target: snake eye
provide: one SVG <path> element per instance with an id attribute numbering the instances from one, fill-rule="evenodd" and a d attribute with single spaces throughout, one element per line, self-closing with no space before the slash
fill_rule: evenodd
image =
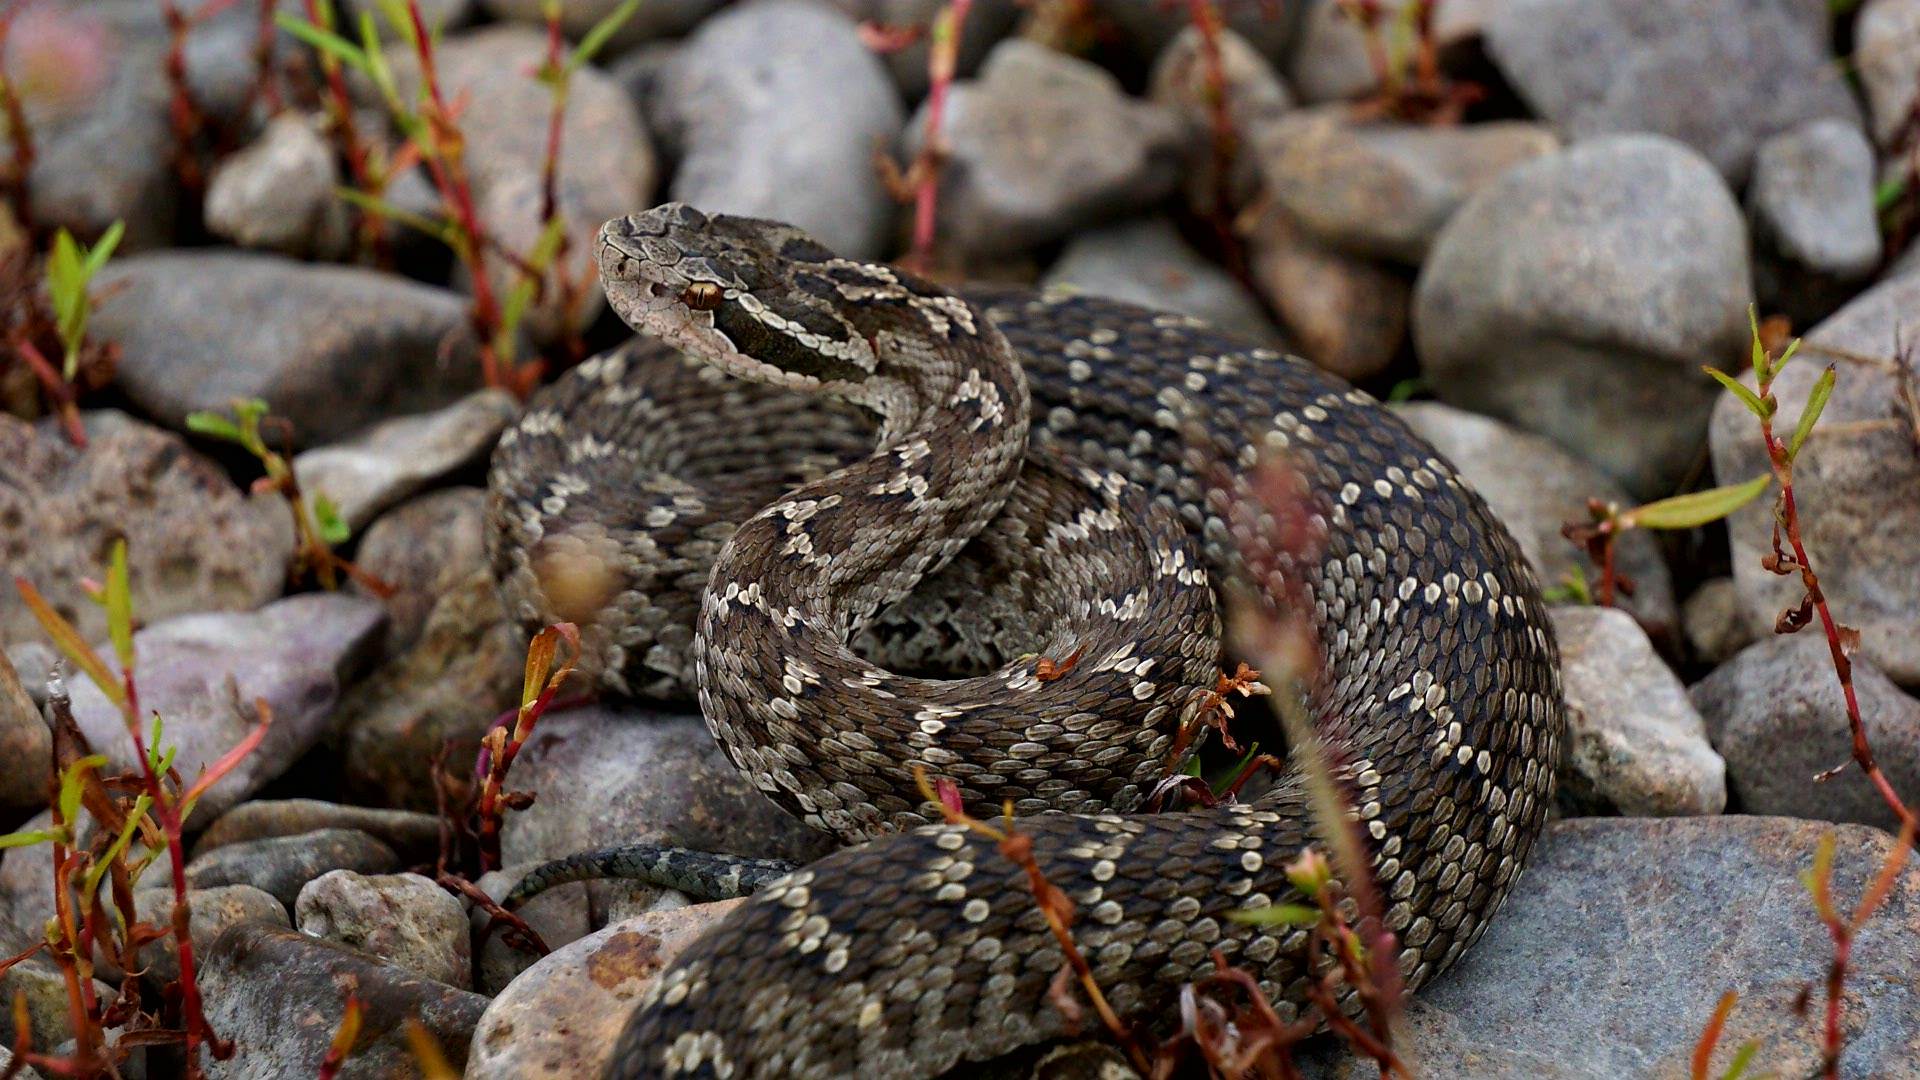
<path id="1" fill-rule="evenodd" d="M 723 292 L 720 286 L 707 282 L 697 282 L 687 286 L 680 296 L 681 301 L 688 307 L 696 311 L 710 311 L 719 307 L 723 298 Z"/>

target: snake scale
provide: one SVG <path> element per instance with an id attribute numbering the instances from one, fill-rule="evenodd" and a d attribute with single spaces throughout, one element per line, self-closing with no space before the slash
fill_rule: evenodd
<path id="1" fill-rule="evenodd" d="M 1253 972 L 1285 1017 L 1304 1008 L 1306 930 L 1235 921 L 1233 911 L 1297 900 L 1282 867 L 1317 837 L 1297 770 L 1251 800 L 1177 813 L 1137 813 L 1219 662 L 1216 591 L 1308 621 L 1322 662 L 1306 703 L 1350 797 L 1411 988 L 1447 967 L 1477 939 L 1513 882 L 1548 812 L 1562 718 L 1557 649 L 1533 579 L 1512 539 L 1448 463 L 1372 399 L 1305 363 L 1215 332 L 1190 319 L 1096 299 L 1005 289 L 945 290 L 890 267 L 840 259 L 790 226 L 668 205 L 605 224 L 597 253 L 610 304 L 635 328 L 687 354 L 690 365 L 637 346 L 588 361 L 539 397 L 496 452 L 491 483 L 496 567 L 510 611 L 530 625 L 567 617 L 581 624 L 587 663 L 609 690 L 651 695 L 692 690 L 725 753 L 770 799 L 853 845 L 768 883 L 692 945 L 650 986 L 613 1055 L 608 1076 L 926 1076 L 1065 1034 L 1072 1026 L 1048 991 L 1064 960 L 1019 869 L 985 837 L 939 821 L 914 784 L 912 765 L 953 781 L 971 813 L 988 818 L 1011 800 L 1044 874 L 1077 905 L 1074 940 L 1118 1012 L 1151 1016 L 1223 957 Z M 1295 512 L 1253 498 L 1257 464 L 1281 457 L 1298 481 Z"/>

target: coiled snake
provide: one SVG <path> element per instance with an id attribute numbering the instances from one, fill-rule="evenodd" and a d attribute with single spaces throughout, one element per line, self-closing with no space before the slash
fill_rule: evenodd
<path id="1" fill-rule="evenodd" d="M 1352 798 L 1408 984 L 1416 988 L 1471 946 L 1515 879 L 1550 803 L 1562 710 L 1556 648 L 1531 574 L 1507 533 L 1446 462 L 1369 397 L 1302 362 L 1216 334 L 1191 320 L 1104 301 L 1006 290 L 951 293 L 888 267 L 839 259 L 789 226 L 668 205 L 604 225 L 598 255 L 609 301 L 626 320 L 705 366 L 620 352 L 592 360 L 538 399 L 496 452 L 492 482 L 497 567 L 510 608 L 527 623 L 580 621 L 590 662 L 612 690 L 657 694 L 692 688 L 727 755 L 776 803 L 855 844 L 768 885 L 707 933 L 654 982 L 616 1050 L 611 1076 L 925 1076 L 1062 1034 L 1069 1025 L 1047 991 L 1063 960 L 1020 871 L 983 838 L 938 821 L 915 787 L 912 765 L 954 782 L 971 812 L 989 818 L 1011 799 L 1044 873 L 1078 905 L 1074 938 L 1116 1009 L 1130 1015 L 1166 1006 L 1181 984 L 1211 972 L 1213 950 L 1253 972 L 1284 1012 L 1303 1002 L 1306 931 L 1234 921 L 1232 911 L 1297 899 L 1282 866 L 1315 838 L 1299 778 L 1290 773 L 1253 801 L 1182 813 L 1135 814 L 1213 676 L 1218 650 L 1211 581 L 1271 610 L 1291 603 L 1316 629 L 1323 666 L 1307 703 Z M 1256 464 L 1282 454 L 1303 489 L 1293 515 L 1250 499 Z M 823 392 L 879 414 L 877 432 L 854 412 L 793 391 Z M 906 674 L 916 663 L 972 672 L 942 680 Z"/>

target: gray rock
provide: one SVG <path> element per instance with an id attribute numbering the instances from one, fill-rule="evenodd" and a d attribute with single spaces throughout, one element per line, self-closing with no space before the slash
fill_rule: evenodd
<path id="1" fill-rule="evenodd" d="M 349 995 L 361 1001 L 363 1022 L 353 1051 L 339 1075 L 346 1079 L 418 1075 L 419 1066 L 406 1037 L 409 1020 L 422 1024 L 451 1062 L 464 1060 L 474 1027 L 488 1000 L 377 960 L 355 950 L 283 928 L 245 923 L 225 932 L 210 951 L 201 981 L 209 1022 L 222 1037 L 234 1040 L 237 1052 L 228 1061 L 206 1063 L 210 1080 L 292 1080 L 311 1077 L 333 1036 Z"/>
<path id="2" fill-rule="evenodd" d="M 1799 882 L 1823 833 L 1836 832 L 1835 896 L 1849 911 L 1889 853 L 1892 838 L 1876 830 L 1768 817 L 1728 816 L 1654 819 L 1589 818 L 1551 822 L 1520 881 L 1475 948 L 1409 1004 L 1401 1043 L 1425 1075 L 1483 1080 L 1587 1080 L 1689 1076 L 1689 1057 L 1722 992 L 1735 989 L 1740 995 L 1707 1074 L 1721 1075 L 1743 1042 L 1758 1040 L 1757 1064 L 1778 1076 L 1811 1076 L 1820 1073 L 1820 1024 L 1794 1003 L 1812 984 L 1816 1016 L 1832 946 Z M 1886 904 L 1857 938 L 1845 998 L 1847 1045 L 1838 1074 L 1851 1080 L 1909 1075 L 1920 1046 L 1920 998 L 1910 974 L 1920 962 L 1920 874 L 1909 867 L 1898 879 Z M 1377 1068 L 1329 1053 L 1306 1072 L 1317 1080 L 1378 1076 Z"/>
<path id="3" fill-rule="evenodd" d="M 1399 353 L 1406 337 L 1412 287 L 1402 271 L 1375 261 L 1337 251 L 1312 238 L 1284 211 L 1270 204 L 1256 217 L 1247 236 L 1251 273 L 1265 300 L 1277 314 L 1301 353 L 1318 366 L 1355 382 L 1381 373 Z"/>
<path id="4" fill-rule="evenodd" d="M 861 43 L 854 21 L 826 6 L 797 0 L 754 0 L 708 20 L 668 62 L 648 109 L 648 118 L 682 154 L 671 187 L 671 197 L 707 210 L 773 218 L 800 226 L 822 243 L 848 257 L 873 258 L 885 251 L 893 209 L 873 166 L 875 150 L 890 146 L 902 124 L 902 108 L 884 63 Z"/>
<path id="5" fill-rule="evenodd" d="M 307 883 L 299 892 L 294 911 L 297 928 L 303 933 L 344 944 L 421 975 L 461 989 L 472 988 L 472 963 L 467 914 L 462 902 L 429 879 L 416 874 L 363 875 L 348 869 L 330 871 Z"/>
<path id="6" fill-rule="evenodd" d="M 1757 639 L 1754 628 L 1747 621 L 1741 609 L 1738 586 L 1733 577 L 1717 577 L 1704 582 L 1687 598 L 1682 607 L 1681 618 L 1687 641 L 1695 656 L 1708 663 L 1717 665 L 1726 661 Z"/>
<path id="7" fill-rule="evenodd" d="M 470 1080 L 526 1080 L 596 1075 L 606 1069 L 625 1023 L 656 974 L 698 936 L 743 901 L 733 900 L 644 915 L 606 928 L 557 950 L 524 972 L 489 1005 L 474 1033 L 465 1075 Z"/>
<path id="8" fill-rule="evenodd" d="M 286 909 L 279 899 L 249 884 L 235 884 L 206 888 L 190 888 L 187 892 L 191 939 L 197 956 L 203 956 L 227 928 L 244 923 L 260 923 L 282 927 L 291 926 Z M 147 945 L 139 955 L 150 981 L 160 986 L 179 978 L 178 947 L 171 931 Z M 144 888 L 134 893 L 135 911 L 140 921 L 169 930 L 175 896 L 170 888 Z"/>
<path id="9" fill-rule="evenodd" d="M 435 54 L 443 91 L 450 100 L 465 97 L 462 125 L 474 200 L 492 238 L 511 251 L 524 253 L 534 249 L 543 228 L 541 178 L 552 98 L 547 87 L 527 74 L 540 66 L 547 50 L 543 32 L 509 23 L 446 37 Z M 574 311 L 565 313 L 559 266 L 549 272 L 539 298 L 527 309 L 526 330 L 535 340 L 554 340 L 568 324 L 583 330 L 599 314 L 603 301 L 592 262 L 595 236 L 603 221 L 650 205 L 659 167 L 635 104 L 622 86 L 598 69 L 586 65 L 570 81 L 557 176 L 557 203 L 568 239 L 565 273 L 584 290 Z M 497 296 L 505 297 L 522 275 L 504 259 L 489 258 L 486 265 Z M 396 75 L 408 86 L 417 79 L 412 62 L 396 63 Z"/>
<path id="10" fill-rule="evenodd" d="M 634 13 L 616 32 L 610 40 L 610 48 L 621 49 L 642 42 L 684 34 L 721 5 L 724 0 L 643 0 Z M 563 32 L 576 40 L 618 7 L 623 0 L 561 0 L 561 23 Z M 481 0 L 483 7 L 496 18 L 544 26 L 543 0 Z"/>
<path id="11" fill-rule="evenodd" d="M 1748 337 L 1745 313 L 1752 299 L 1745 223 L 1725 186 L 1704 160 L 1672 140 L 1654 136 L 1611 136 L 1517 165 L 1470 199 L 1443 229 L 1421 274 L 1414 296 L 1414 335 L 1423 368 L 1441 399 L 1548 436 L 1614 476 L 1637 500 L 1663 496 L 1676 488 L 1698 451 L 1716 390 L 1699 365 L 1731 366 L 1743 356 Z"/>
<path id="12" fill-rule="evenodd" d="M 51 754 L 51 735 L 37 704 L 23 686 L 13 664 L 4 654 L 0 654 L 0 759 L 10 763 L 8 768 L 0 771 L 0 807 L 10 808 L 46 805 L 53 772 Z"/>
<path id="13" fill-rule="evenodd" d="M 1561 769 L 1561 802 L 1585 813 L 1616 812 L 1632 817 L 1719 814 L 1727 801 L 1726 764 L 1708 742 L 1705 725 L 1688 698 L 1686 688 L 1653 650 L 1645 634 L 1628 614 L 1617 609 L 1561 606 L 1550 609 L 1561 651 L 1564 689 L 1569 707 L 1569 724 Z"/>
<path id="14" fill-rule="evenodd" d="M 1587 499 L 1596 498 L 1628 507 L 1632 501 L 1607 475 L 1540 436 L 1524 432 L 1492 419 L 1432 401 L 1394 405 L 1394 411 L 1452 462 L 1514 536 L 1540 582 L 1549 588 L 1560 584 L 1577 571 L 1591 582 L 1598 576 L 1580 547 L 1567 540 L 1559 530 L 1568 522 L 1588 520 Z M 1616 572 L 1634 583 L 1634 595 L 1616 597 L 1616 603 L 1663 639 L 1675 629 L 1677 614 L 1670 573 L 1651 533 L 1631 529 L 1616 541 Z"/>
<path id="15" fill-rule="evenodd" d="M 929 85 L 929 49 L 932 23 L 944 5 L 944 0 L 827 0 L 856 21 L 893 29 L 920 29 L 919 37 L 908 45 L 882 53 L 884 59 L 902 95 L 911 102 L 926 95 Z M 1015 0 L 974 0 L 961 27 L 955 67 L 957 77 L 971 77 L 994 44 L 1009 34 L 1015 27 L 1023 9 Z"/>
<path id="16" fill-rule="evenodd" d="M 4 1072 L 18 1080 L 42 1080 L 40 1072 L 23 1065 L 17 1070 L 13 1070 L 13 1054 L 11 1050 L 4 1048 L 0 1048 L 0 1072 Z"/>
<path id="17" fill-rule="evenodd" d="M 188 885 L 196 889 L 248 883 L 271 895 L 291 911 L 305 884 L 332 870 L 345 869 L 374 874 L 390 873 L 399 867 L 399 858 L 390 847 L 369 835 L 352 829 L 328 828 L 305 833 L 238 842 L 196 855 L 186 865 Z"/>
<path id="18" fill-rule="evenodd" d="M 390 415 L 426 411 L 456 399 L 478 385 L 479 365 L 465 299 L 456 293 L 363 268 L 311 265 L 264 254 L 195 249 L 113 260 L 98 277 L 100 291 L 111 295 L 94 314 L 94 333 L 123 347 L 115 382 L 143 410 L 182 430 L 188 413 L 199 410 L 228 411 L 235 398 L 260 398 L 292 424 L 295 446 L 327 442 Z"/>
<path id="19" fill-rule="evenodd" d="M 1217 153 L 1207 50 L 1198 27 L 1189 25 L 1154 60 L 1148 96 L 1152 102 L 1176 110 L 1190 130 L 1191 156 L 1184 181 L 1188 204 L 1204 216 L 1222 203 L 1215 161 Z M 1292 97 L 1267 59 L 1241 36 L 1223 27 L 1217 37 L 1227 123 L 1234 141 L 1224 208 L 1228 213 L 1254 199 L 1260 183 L 1257 157 L 1246 145 L 1249 135 L 1292 109 Z"/>
<path id="20" fill-rule="evenodd" d="M 514 913 L 528 924 L 550 949 L 557 950 L 588 935 L 594 929 L 587 882 L 575 882 L 549 889 L 528 900 Z M 486 932 L 491 916 L 477 904 L 469 912 L 475 941 L 479 950 L 476 965 L 476 990 L 491 997 L 500 994 L 521 973 L 543 959 L 538 953 L 510 943 L 502 931 Z M 522 877 L 543 863 L 526 862 L 483 874 L 474 884 L 496 902 L 503 900 Z"/>
<path id="21" fill-rule="evenodd" d="M 1827 315 L 1851 294 L 1851 286 L 1869 277 L 1881 261 L 1881 242 L 1875 199 L 1875 164 L 1873 147 L 1855 124 L 1825 118 L 1804 123 L 1765 141 L 1757 153 L 1746 202 L 1758 253 L 1756 264 L 1757 289 L 1764 309 L 1788 314 L 1798 326 L 1810 324 Z"/>
<path id="22" fill-rule="evenodd" d="M 53 874 L 49 847 L 43 844 L 0 850 L 0 947 L 9 955 L 45 938 L 45 925 L 55 914 Z M 51 828 L 51 810 L 42 810 L 15 827 L 19 831 L 42 831 Z M 84 814 L 78 830 L 81 844 L 91 844 L 98 832 L 91 814 Z"/>
<path id="23" fill-rule="evenodd" d="M 203 210 L 208 231 L 243 247 L 265 249 L 299 257 L 337 258 L 347 252 L 350 241 L 350 215 L 335 190 L 341 181 L 334 148 L 316 128 L 314 119 L 289 111 L 271 122 L 255 142 L 222 161 L 212 172 Z"/>
<path id="24" fill-rule="evenodd" d="M 1321 103 L 1352 100 L 1372 93 L 1379 87 L 1375 67 L 1369 58 L 1366 36 L 1337 0 L 1301 0 L 1306 11 L 1301 24 L 1299 44 L 1288 54 L 1287 79 L 1305 103 Z M 1429 6 L 1435 38 L 1444 55 L 1478 39 L 1491 8 L 1505 0 L 1446 0 L 1441 4 Z M 1403 16 L 1408 0 L 1382 0 L 1377 4 L 1388 27 Z"/>
<path id="25" fill-rule="evenodd" d="M 722 754 L 699 717 L 585 705 L 545 716 L 514 763 L 514 788 L 537 793 L 533 807 L 508 816 L 501 838 L 505 865 L 555 858 L 581 850 L 627 842 L 653 842 L 753 856 L 810 861 L 834 849 L 833 841 L 787 816 L 742 778 Z"/>
<path id="26" fill-rule="evenodd" d="M 490 566 L 485 548 L 487 492 L 478 487 L 454 487 L 418 496 L 383 514 L 362 535 L 356 554 L 356 565 L 396 591 L 384 599 L 389 615 L 388 647 L 396 654 L 415 644 L 437 603 L 463 583 Z"/>
<path id="27" fill-rule="evenodd" d="M 979 259 L 1017 254 L 1098 222 L 1136 211 L 1164 197 L 1176 187 L 1193 136 L 1176 111 L 1129 98 L 1112 75 L 1090 63 L 1017 38 L 995 46 L 976 79 L 956 83 L 949 97 L 944 136 L 950 154 L 941 172 L 938 205 L 941 249 L 960 257 Z M 916 153 L 925 131 L 927 111 L 924 107 L 908 127 L 907 154 Z"/>
<path id="28" fill-rule="evenodd" d="M 1861 295 L 1809 333 L 1801 354 L 1774 381 L 1781 431 L 1790 434 L 1825 361 L 1837 363 L 1837 382 L 1831 398 L 1796 460 L 1794 477 L 1802 537 L 1836 619 L 1861 631 L 1862 652 L 1899 683 L 1920 683 L 1920 563 L 1913 558 L 1913 538 L 1920 533 L 1920 456 L 1915 455 L 1915 434 L 1897 406 L 1898 381 L 1888 363 L 1914 335 L 1912 313 L 1920 302 L 1920 276 L 1894 277 Z M 1759 561 L 1772 550 L 1771 499 L 1763 497 L 1732 515 L 1728 522 L 1734 578 L 1738 583 L 1744 615 L 1756 636 L 1769 634 L 1780 611 L 1797 604 L 1803 592 L 1797 578 L 1774 576 Z M 1723 393 L 1713 412 L 1710 436 L 1714 474 L 1718 483 L 1737 483 L 1768 471 L 1756 421 L 1731 394 Z M 1820 347 L 1846 351 L 1852 358 L 1821 356 Z"/>
<path id="29" fill-rule="evenodd" d="M 380 423 L 349 440 L 309 450 L 295 457 L 294 467 L 304 493 L 327 495 L 348 525 L 357 532 L 383 510 L 440 479 L 476 464 L 490 451 L 498 436 L 518 414 L 518 403 L 502 389 L 482 390 L 442 409 L 417 416 L 399 417 Z"/>
<path id="30" fill-rule="evenodd" d="M 210 817 L 219 814 L 277 776 L 325 734 L 341 686 L 366 666 L 378 644 L 385 616 L 376 602 L 340 594 L 308 593 L 282 600 L 254 612 L 178 616 L 135 632 L 136 668 L 142 708 L 164 718 L 164 743 L 178 752 L 173 765 L 189 781 L 252 733 L 259 722 L 255 699 L 266 699 L 273 720 L 260 744 L 202 796 L 196 810 Z M 71 686 L 74 717 L 96 751 L 106 755 L 116 768 L 136 769 L 138 756 L 120 711 L 91 681 L 77 680 Z"/>
<path id="31" fill-rule="evenodd" d="M 197 839 L 193 854 L 202 854 L 230 844 L 306 833 L 323 829 L 353 829 L 370 835 L 389 845 L 407 862 L 430 863 L 437 857 L 441 819 L 433 815 L 396 810 L 333 803 L 310 799 L 254 800 L 240 804 L 213 821 Z"/>
<path id="32" fill-rule="evenodd" d="M 77 451 L 52 424 L 30 425 L 0 414 L 0 458 L 9 462 L 8 483 L 0 486 L 0 564 L 34 584 L 50 605 L 89 639 L 106 635 L 105 611 L 87 597 L 81 579 L 103 579 L 113 541 L 125 536 L 134 613 L 149 622 L 192 611 L 249 609 L 280 595 L 294 544 L 286 511 L 278 501 L 250 501 L 217 465 L 190 450 L 179 437 L 117 414 L 89 413 L 89 448 Z M 0 641 L 45 640 L 42 631 L 15 589 L 0 589 Z"/>
<path id="33" fill-rule="evenodd" d="M 1486 46 L 1494 62 L 1536 114 L 1552 122 L 1576 140 L 1611 132 L 1650 132 L 1674 137 L 1699 151 L 1736 186 L 1744 182 L 1758 144 L 1767 137 L 1809 119 L 1828 117 L 1859 123 L 1860 111 L 1834 63 L 1829 12 L 1822 6 L 1789 0 L 1688 0 L 1651 4 L 1635 0 L 1514 0 L 1496 7 L 1486 29 Z"/>
<path id="34" fill-rule="evenodd" d="M 1692 688 L 1692 695 L 1716 747 L 1726 759 L 1729 787 L 1742 808 L 1750 812 L 1877 825 L 1892 831 L 1899 823 L 1871 783 L 1850 765 L 1851 737 L 1844 701 L 1824 638 L 1816 626 L 1787 638 L 1771 637 L 1743 651 Z M 1852 675 L 1865 729 L 1879 766 L 1897 793 L 1920 791 L 1920 702 L 1899 690 L 1869 659 L 1854 657 Z M 1847 766 L 1829 781 L 1815 782 L 1815 775 L 1836 766 Z"/>
<path id="35" fill-rule="evenodd" d="M 1868 104 L 1874 138 L 1882 149 L 1893 149 L 1920 90 L 1920 3 L 1915 0 L 1869 0 L 1861 6 L 1854 26 L 1853 62 Z"/>
<path id="36" fill-rule="evenodd" d="M 37 1050 L 43 1052 L 73 1038 L 74 1033 L 65 978 L 59 967 L 45 956 L 34 956 L 0 972 L 0 995 L 9 1003 L 9 1016 L 3 1028 L 9 1034 L 8 1043 L 13 1044 L 12 1004 L 16 996 L 25 996 L 31 1045 Z M 96 979 L 92 986 L 104 1002 L 113 1000 L 114 988 Z M 43 847 L 38 851 L 43 859 L 48 857 Z"/>
<path id="37" fill-rule="evenodd" d="M 1257 302 L 1233 277 L 1186 245 L 1171 220 L 1157 216 L 1099 228 L 1075 236 L 1042 280 L 1042 284 L 1127 301 L 1148 307 L 1189 315 L 1262 344 L 1275 345 L 1280 336 Z"/>
<path id="38" fill-rule="evenodd" d="M 1434 127 L 1386 123 L 1355 125 L 1343 109 L 1312 109 L 1254 128 L 1251 144 L 1268 194 L 1318 241 L 1346 252 L 1419 265 L 1442 227 L 1467 199 L 1515 164 L 1555 151 L 1559 142 L 1546 127 L 1524 122 L 1498 122 L 1459 127 Z"/>

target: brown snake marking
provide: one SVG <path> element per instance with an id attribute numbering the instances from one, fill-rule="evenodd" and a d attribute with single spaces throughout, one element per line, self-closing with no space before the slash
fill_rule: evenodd
<path id="1" fill-rule="evenodd" d="M 1562 710 L 1555 645 L 1532 578 L 1511 539 L 1444 460 L 1371 399 L 1311 367 L 1171 316 L 1092 299 L 969 290 L 966 301 L 888 268 L 839 260 L 790 227 L 667 206 L 607 224 L 601 232 L 601 278 L 622 317 L 720 371 L 854 400 L 882 416 L 875 441 L 856 452 L 864 425 L 820 403 L 618 353 L 592 361 L 538 400 L 497 452 L 492 480 L 496 559 L 509 609 L 526 622 L 582 618 L 591 658 L 610 687 L 653 694 L 696 685 L 707 721 L 733 760 L 774 800 L 856 844 L 769 885 L 709 931 L 653 983 L 615 1052 L 609 1076 L 922 1076 L 1063 1034 L 1068 1024 L 1047 995 L 1062 958 L 1017 869 L 977 836 L 927 820 L 907 765 L 955 779 L 976 814 L 1015 797 L 1043 871 L 1079 905 L 1075 941 L 1123 1015 L 1164 1008 L 1182 983 L 1210 972 L 1212 950 L 1253 971 L 1286 1017 L 1303 1002 L 1305 930 L 1242 925 L 1231 911 L 1296 900 L 1281 866 L 1314 838 L 1297 776 L 1250 803 L 1164 816 L 1085 811 L 1132 807 L 1216 658 L 1209 579 L 1269 605 L 1304 596 L 1326 661 L 1309 703 L 1322 737 L 1337 750 L 1411 987 L 1419 986 L 1470 947 L 1513 882 L 1549 806 Z M 1307 488 L 1313 550 L 1285 541 L 1274 518 L 1250 511 L 1246 479 L 1262 452 L 1284 452 Z M 900 632 L 868 653 L 966 661 L 982 675 L 938 681 L 889 672 L 847 644 L 890 618 Z M 1059 657 L 1078 647 L 1084 658 L 1060 680 L 1036 680 L 1031 660 L 992 664 L 1015 650 Z M 934 599 L 897 602 L 930 572 Z M 1004 559 L 1011 590 L 987 587 Z M 925 636 L 945 616 L 948 638 Z"/>

